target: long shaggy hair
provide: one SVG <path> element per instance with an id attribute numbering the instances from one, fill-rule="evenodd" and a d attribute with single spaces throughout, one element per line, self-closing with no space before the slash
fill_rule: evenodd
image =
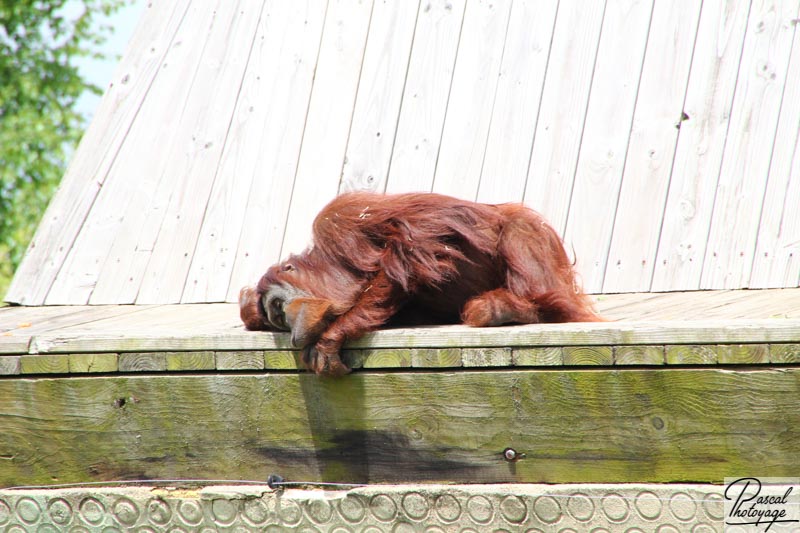
<path id="1" fill-rule="evenodd" d="M 341 344 L 389 322 L 412 324 L 464 323 L 475 327 L 517 323 L 601 321 L 577 282 L 575 272 L 558 235 L 539 214 L 520 204 L 487 205 L 429 193 L 386 195 L 358 191 L 337 197 L 320 212 L 313 223 L 313 244 L 309 249 L 269 268 L 255 288 L 245 286 L 240 293 L 240 315 L 246 327 L 252 330 L 289 330 L 296 346 L 302 348 L 305 365 L 320 374 L 342 375 L 350 370 L 339 359 Z"/>

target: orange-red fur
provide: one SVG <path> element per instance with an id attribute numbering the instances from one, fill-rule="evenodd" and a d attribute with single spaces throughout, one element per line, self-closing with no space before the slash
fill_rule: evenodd
<path id="1" fill-rule="evenodd" d="M 602 321 L 578 285 L 572 265 L 556 232 L 535 212 L 519 204 L 486 205 L 435 194 L 419 193 L 391 195 L 357 192 L 338 196 L 319 213 L 313 224 L 313 245 L 308 250 L 268 269 L 255 288 L 244 288 L 240 294 L 240 315 L 248 330 L 291 329 L 293 341 L 303 349 L 303 360 L 309 368 L 320 374 L 341 375 L 349 371 L 338 356 L 342 344 L 391 321 L 420 324 L 463 322 L 472 326 L 491 326 L 514 323 Z M 271 319 L 262 300 L 277 295 L 269 301 L 275 308 Z"/>

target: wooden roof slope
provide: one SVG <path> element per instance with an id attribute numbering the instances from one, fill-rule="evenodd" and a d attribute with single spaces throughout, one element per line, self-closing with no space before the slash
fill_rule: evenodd
<path id="1" fill-rule="evenodd" d="M 578 3 L 458 0 L 411 2 L 312 0 L 308 2 L 155 0 L 149 4 L 127 52 L 5 298 L 25 305 L 219 302 L 235 300 L 239 287 L 255 280 L 269 263 L 305 246 L 313 214 L 340 191 L 364 188 L 382 191 L 435 191 L 488 202 L 523 201 L 544 213 L 575 250 L 586 289 L 595 293 L 753 287 L 794 287 L 800 282 L 800 155 L 798 148 L 800 113 L 800 1 L 698 2 L 689 6 L 651 0 Z"/>

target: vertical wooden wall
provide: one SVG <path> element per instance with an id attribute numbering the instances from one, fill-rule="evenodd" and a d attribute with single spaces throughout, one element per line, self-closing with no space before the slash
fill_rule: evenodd
<path id="1" fill-rule="evenodd" d="M 312 217 L 332 196 L 349 190 L 432 191 L 488 202 L 523 201 L 546 215 L 575 252 L 585 287 L 590 293 L 796 286 L 800 283 L 800 0 L 709 0 L 678 4 L 664 0 L 492 0 L 310 0 L 306 2 L 153 0 L 5 299 L 25 305 L 234 301 L 241 285 L 254 282 L 270 263 L 307 245 Z"/>

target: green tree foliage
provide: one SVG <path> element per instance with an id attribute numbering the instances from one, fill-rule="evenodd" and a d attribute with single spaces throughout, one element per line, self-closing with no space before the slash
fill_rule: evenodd
<path id="1" fill-rule="evenodd" d="M 4 296 L 14 270 L 19 263 L 49 200 L 66 168 L 67 159 L 74 149 L 85 127 L 85 119 L 76 109 L 76 101 L 85 90 L 101 93 L 99 88 L 86 82 L 78 71 L 75 60 L 86 56 L 103 57 L 100 49 L 109 29 L 93 25 L 93 17 L 111 15 L 125 0 L 0 0 L 0 299 Z"/>

